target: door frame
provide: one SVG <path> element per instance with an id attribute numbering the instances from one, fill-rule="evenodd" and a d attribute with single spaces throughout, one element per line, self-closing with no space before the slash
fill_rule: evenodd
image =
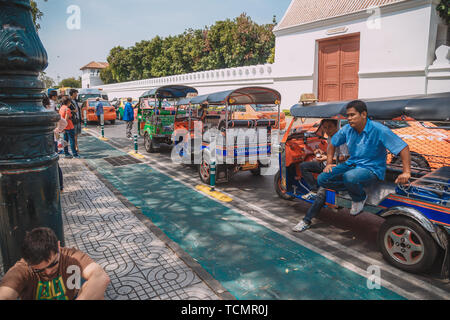
<path id="1" fill-rule="evenodd" d="M 317 97 L 320 102 L 323 94 L 321 93 L 322 87 L 320 69 L 321 65 L 323 65 L 322 58 L 320 51 L 320 47 L 322 43 L 335 40 L 341 40 L 353 38 L 358 38 L 360 45 L 361 43 L 361 34 L 362 33 L 358 32 L 348 34 L 329 37 L 316 40 L 316 50 L 317 54 L 316 55 L 317 59 L 316 60 L 317 62 L 315 67 L 316 73 L 316 87 Z M 361 45 L 359 51 L 360 54 L 358 63 L 360 63 Z M 359 74 L 358 76 L 358 92 L 359 90 Z M 340 75 L 340 70 L 339 73 Z"/>

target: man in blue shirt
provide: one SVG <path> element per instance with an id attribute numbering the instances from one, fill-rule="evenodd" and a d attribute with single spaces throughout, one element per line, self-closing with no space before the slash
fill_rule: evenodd
<path id="1" fill-rule="evenodd" d="M 99 121 L 100 123 L 101 121 L 101 115 L 103 115 L 104 114 L 103 105 L 99 98 L 96 98 L 97 103 L 96 104 L 96 116 L 98 117 Z"/>
<path id="2" fill-rule="evenodd" d="M 126 131 L 126 135 L 128 139 L 132 139 L 132 129 L 134 118 L 134 110 L 131 103 L 132 102 L 132 98 L 127 98 L 127 102 L 125 105 L 124 110 L 123 119 L 127 124 Z"/>
<path id="3" fill-rule="evenodd" d="M 395 183 L 402 184 L 406 184 L 411 176 L 411 159 L 409 147 L 405 142 L 385 126 L 377 122 L 372 121 L 368 118 L 367 105 L 362 101 L 356 100 L 349 103 L 346 108 L 347 118 L 349 123 L 333 136 L 327 150 L 327 165 L 318 179 L 318 184 L 322 187 L 332 189 L 338 191 L 347 191 L 352 199 L 352 207 L 350 213 L 355 216 L 361 212 L 367 199 L 367 196 L 363 188 L 379 180 L 384 180 L 386 168 L 387 149 L 392 153 L 396 155 L 400 155 L 403 166 L 403 172 L 397 178 Z M 336 147 L 346 143 L 348 147 L 350 157 L 346 162 L 336 166 L 332 164 L 332 160 Z"/>

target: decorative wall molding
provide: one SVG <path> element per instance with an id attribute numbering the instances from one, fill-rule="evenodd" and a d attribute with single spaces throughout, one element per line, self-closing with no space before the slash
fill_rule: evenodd
<path id="1" fill-rule="evenodd" d="M 273 83 L 273 65 L 269 64 L 257 65 L 233 68 L 212 70 L 186 74 L 157 78 L 133 81 L 93 87 L 94 88 L 101 88 L 105 91 L 126 90 L 142 90 L 167 85 L 173 85 L 178 84 L 198 86 L 220 86 L 229 85 L 235 83 L 246 83 L 251 84 L 260 82 L 261 83 Z"/>

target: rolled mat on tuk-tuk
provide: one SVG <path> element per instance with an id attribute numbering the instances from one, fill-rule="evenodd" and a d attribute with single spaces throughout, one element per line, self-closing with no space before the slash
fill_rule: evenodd
<path id="1" fill-rule="evenodd" d="M 375 214 L 385 219 L 378 233 L 378 244 L 385 260 L 401 269 L 411 272 L 422 272 L 430 269 L 437 259 L 439 250 L 446 251 L 442 272 L 448 278 L 450 265 L 449 252 L 450 217 L 450 140 L 448 133 L 450 126 L 450 93 L 363 100 L 367 106 L 369 119 L 382 122 L 400 122 L 403 128 L 417 122 L 429 132 L 446 130 L 447 136 L 434 145 L 436 150 L 431 150 L 431 140 L 421 136 L 427 152 L 436 154 L 420 154 L 420 152 L 411 152 L 414 165 L 414 156 L 428 160 L 431 164 L 425 168 L 421 166 L 412 166 L 411 182 L 407 185 L 398 185 L 394 183 L 396 176 L 400 173 L 398 160 L 391 157 L 392 161 L 387 163 L 386 179 L 367 188 L 368 199 L 363 211 Z M 281 141 L 280 170 L 274 178 L 274 186 L 279 196 L 287 200 L 298 199 L 312 203 L 312 200 L 305 200 L 301 197 L 309 192 L 309 187 L 304 179 L 298 176 L 297 167 L 301 162 L 312 160 L 316 146 L 326 151 L 326 139 L 320 136 L 316 127 L 303 128 L 302 124 L 305 119 L 336 119 L 341 122 L 346 119 L 346 106 L 350 101 L 339 102 L 319 103 L 308 106 L 294 105 L 289 112 L 294 118 Z M 351 199 L 344 193 L 326 189 L 326 206 L 333 208 L 351 208 Z M 404 137 L 404 141 L 408 142 L 408 137 Z"/>

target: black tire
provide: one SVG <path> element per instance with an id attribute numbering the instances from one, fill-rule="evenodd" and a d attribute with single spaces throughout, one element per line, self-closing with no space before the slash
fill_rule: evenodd
<path id="1" fill-rule="evenodd" d="M 253 176 L 261 176 L 261 168 L 259 167 L 256 169 L 254 169 L 250 170 Z"/>
<path id="2" fill-rule="evenodd" d="M 430 269 L 435 261 L 438 253 L 438 246 L 430 234 L 417 222 L 409 218 L 401 216 L 388 217 L 381 226 L 378 233 L 378 246 L 385 260 L 396 267 L 405 271 L 413 273 L 419 273 L 424 272 Z"/>
<path id="3" fill-rule="evenodd" d="M 112 125 L 116 124 L 115 123 L 115 120 L 111 120 L 110 123 Z"/>
<path id="4" fill-rule="evenodd" d="M 274 187 L 279 197 L 284 200 L 288 200 L 290 201 L 294 199 L 296 197 L 291 196 L 286 194 L 286 190 L 282 187 L 280 179 L 280 171 L 278 171 L 276 175 L 274 177 Z"/>
<path id="5" fill-rule="evenodd" d="M 145 150 L 149 153 L 154 153 L 158 151 L 159 150 L 155 148 L 153 143 L 153 139 L 150 138 L 148 133 L 146 132 L 144 135 L 144 144 Z"/>

